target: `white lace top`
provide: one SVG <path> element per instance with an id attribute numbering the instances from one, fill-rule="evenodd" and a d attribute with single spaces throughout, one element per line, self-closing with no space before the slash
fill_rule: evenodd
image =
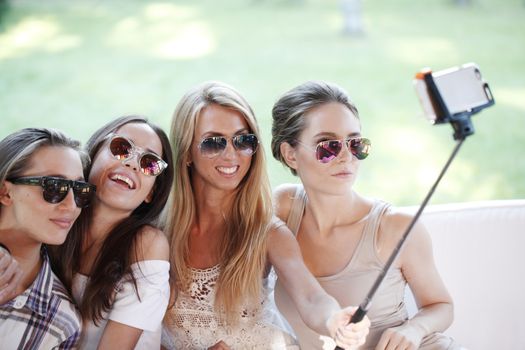
<path id="1" fill-rule="evenodd" d="M 234 327 L 226 323 L 219 318 L 214 309 L 215 291 L 220 272 L 220 265 L 207 269 L 191 269 L 192 281 L 188 291 L 179 291 L 174 307 L 169 310 L 170 315 L 165 320 L 162 333 L 162 345 L 168 349 L 206 349 L 222 340 L 232 349 L 299 349 L 295 339 L 287 331 L 289 327 L 280 316 L 270 295 L 272 291 L 266 278 L 264 282 L 264 287 L 260 307 L 255 308 L 247 308 L 242 312 L 240 326 Z"/>

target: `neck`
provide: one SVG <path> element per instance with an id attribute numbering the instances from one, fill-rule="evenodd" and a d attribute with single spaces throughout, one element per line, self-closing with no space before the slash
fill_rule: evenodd
<path id="1" fill-rule="evenodd" d="M 351 224 L 360 221 L 364 216 L 363 211 L 357 209 L 357 206 L 364 204 L 366 200 L 358 194 L 351 190 L 345 193 L 337 195 L 316 192 L 315 190 L 311 190 L 305 189 L 308 197 L 308 201 L 305 209 L 311 216 L 318 232 L 322 235 L 329 234 L 334 227 Z"/>
<path id="2" fill-rule="evenodd" d="M 23 272 L 23 277 L 17 288 L 16 293 L 17 295 L 23 293 L 33 282 L 37 276 L 42 265 L 42 260 L 40 254 L 42 243 L 29 238 L 27 233 L 12 229 L 0 228 L 0 242 L 9 248 L 12 256 L 18 263 L 20 268 Z"/>
<path id="3" fill-rule="evenodd" d="M 100 204 L 94 206 L 92 217 L 91 216 L 89 231 L 86 238 L 89 242 L 103 242 L 113 227 L 131 214 L 128 212 L 118 212 L 110 208 L 105 207 Z"/>
<path id="4" fill-rule="evenodd" d="M 209 186 L 204 186 L 200 183 L 194 183 L 196 208 L 197 212 L 197 223 L 200 227 L 207 222 L 219 222 L 224 224 L 230 211 L 236 192 L 235 190 L 222 190 Z"/>

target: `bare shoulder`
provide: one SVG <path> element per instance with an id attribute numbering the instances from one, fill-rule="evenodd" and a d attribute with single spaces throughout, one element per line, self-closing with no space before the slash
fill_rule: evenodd
<path id="1" fill-rule="evenodd" d="M 169 260 L 169 244 L 166 235 L 159 229 L 152 226 L 147 225 L 142 228 L 138 235 L 137 240 L 137 260 Z"/>
<path id="2" fill-rule="evenodd" d="M 296 257 L 301 257 L 300 249 L 297 241 L 289 228 L 281 221 L 277 218 L 272 225 L 268 233 L 267 250 L 270 263 L 278 268 L 281 268 L 285 262 L 289 263 L 293 262 Z"/>
<path id="3" fill-rule="evenodd" d="M 275 212 L 278 217 L 284 220 L 288 217 L 295 194 L 298 187 L 303 185 L 295 184 L 282 184 L 276 187 L 273 192 L 274 206 Z"/>
<path id="4" fill-rule="evenodd" d="M 390 207 L 385 213 L 381 221 L 378 239 L 378 245 L 381 245 L 385 247 L 390 251 L 395 247 L 406 231 L 414 218 L 414 214 L 398 209 L 400 208 Z M 429 249 L 431 250 L 431 238 L 422 222 L 419 219 L 412 228 L 406 241 L 402 256 L 411 255 L 417 252 L 423 252 Z"/>
<path id="5" fill-rule="evenodd" d="M 281 239 L 282 238 L 288 239 L 290 237 L 295 239 L 294 235 L 283 220 L 276 216 L 272 217 L 272 221 L 268 234 L 268 238 L 269 242 L 270 242 Z"/>

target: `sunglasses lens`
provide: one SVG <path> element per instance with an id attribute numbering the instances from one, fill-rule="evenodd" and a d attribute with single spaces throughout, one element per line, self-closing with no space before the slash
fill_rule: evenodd
<path id="1" fill-rule="evenodd" d="M 369 154 L 371 146 L 371 143 L 369 139 L 365 138 L 357 138 L 355 139 L 351 139 L 350 142 L 350 146 L 351 152 L 357 159 L 362 160 L 366 158 Z"/>
<path id="2" fill-rule="evenodd" d="M 43 185 L 43 196 L 46 201 L 50 203 L 58 203 L 62 201 L 67 196 L 69 189 L 69 180 L 63 180 L 51 178 L 45 178 Z"/>
<path id="3" fill-rule="evenodd" d="M 75 181 L 73 190 L 74 192 L 74 197 L 77 207 L 82 208 L 86 207 L 90 204 L 92 199 L 95 192 L 93 186 L 85 182 Z"/>
<path id="4" fill-rule="evenodd" d="M 144 174 L 151 176 L 156 176 L 160 174 L 164 169 L 163 160 L 161 159 L 157 156 L 153 154 L 146 153 L 141 157 L 140 162 L 140 167 Z"/>
<path id="5" fill-rule="evenodd" d="M 258 145 L 258 140 L 255 134 L 245 134 L 243 135 L 238 135 L 233 138 L 233 144 L 236 150 L 240 151 L 243 154 L 248 156 L 254 154 L 257 149 Z"/>
<path id="6" fill-rule="evenodd" d="M 337 157 L 340 152 L 342 148 L 342 142 L 338 140 L 332 140 L 326 141 L 321 142 L 317 145 L 316 152 L 316 156 L 318 160 L 322 163 L 327 163 Z"/>
<path id="7" fill-rule="evenodd" d="M 132 151 L 132 146 L 128 140 L 122 137 L 116 137 L 111 140 L 109 147 L 111 152 L 115 158 L 119 159 L 120 160 L 128 158 L 131 155 Z"/>
<path id="8" fill-rule="evenodd" d="M 200 146 L 200 150 L 201 154 L 205 157 L 212 158 L 218 155 L 223 152 L 227 145 L 227 139 L 223 137 L 218 136 L 206 138 L 201 142 Z"/>

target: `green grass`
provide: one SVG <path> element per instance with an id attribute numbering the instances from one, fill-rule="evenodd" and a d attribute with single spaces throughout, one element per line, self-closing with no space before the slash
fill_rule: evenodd
<path id="1" fill-rule="evenodd" d="M 525 119 L 525 3 L 517 0 L 474 0 L 470 7 L 455 7 L 450 0 L 432 0 L 364 1 L 365 36 L 349 37 L 341 34 L 342 20 L 336 0 L 112 1 L 43 1 L 12 0 L 0 20 L 0 138 L 19 128 L 30 126 L 56 127 L 84 141 L 99 126 L 118 115 L 143 113 L 167 129 L 176 103 L 188 88 L 205 80 L 222 80 L 238 88 L 252 104 L 261 123 L 266 151 L 270 143 L 271 107 L 281 93 L 310 78 L 334 81 L 347 89 L 360 110 L 366 135 L 373 140 L 373 155 L 363 163 L 357 187 L 362 193 L 385 199 L 399 205 L 419 203 L 437 176 L 453 148 L 452 129 L 449 125 L 431 126 L 424 119 L 411 83 L 413 75 L 425 65 L 437 70 L 472 61 L 479 65 L 495 96 L 496 105 L 473 117 L 476 134 L 467 140 L 433 198 L 433 203 L 492 199 L 525 198 Z M 267 153 L 272 185 L 298 181 Z"/>

